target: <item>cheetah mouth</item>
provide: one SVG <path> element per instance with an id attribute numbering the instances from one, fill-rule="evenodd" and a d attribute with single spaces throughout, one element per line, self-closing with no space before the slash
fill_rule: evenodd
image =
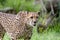
<path id="1" fill-rule="evenodd" d="M 36 22 L 35 24 L 32 26 L 36 26 Z"/>
<path id="2" fill-rule="evenodd" d="M 27 24 L 26 26 L 33 27 L 37 25 L 35 24 L 31 24 L 33 25 Z"/>
<path id="3" fill-rule="evenodd" d="M 35 25 L 36 27 L 36 23 L 32 23 L 33 28 Z"/>

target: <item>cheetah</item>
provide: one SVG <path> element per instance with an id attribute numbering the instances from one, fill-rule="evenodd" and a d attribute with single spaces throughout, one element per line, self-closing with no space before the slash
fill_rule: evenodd
<path id="1" fill-rule="evenodd" d="M 8 14 L 0 12 L 0 23 L 5 30 L 8 35 L 10 36 L 11 40 L 17 40 L 17 38 L 22 37 L 25 39 L 23 40 L 30 40 L 32 33 L 32 29 L 36 24 L 38 20 L 39 14 L 38 16 L 38 12 L 30 12 L 24 11 L 20 11 L 17 15 L 13 14 Z"/>

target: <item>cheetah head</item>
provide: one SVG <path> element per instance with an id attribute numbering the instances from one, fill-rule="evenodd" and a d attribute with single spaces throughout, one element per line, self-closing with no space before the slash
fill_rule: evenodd
<path id="1" fill-rule="evenodd" d="M 26 23 L 31 26 L 36 26 L 37 20 L 38 22 L 38 16 L 39 18 L 38 12 L 28 12 L 27 17 L 26 15 L 27 21 Z"/>
<path id="2" fill-rule="evenodd" d="M 36 24 L 38 20 L 39 15 L 38 12 L 32 12 L 22 11 L 17 14 L 21 17 L 19 17 L 16 19 L 22 18 L 24 22 L 28 25 L 32 26 L 36 26 Z"/>

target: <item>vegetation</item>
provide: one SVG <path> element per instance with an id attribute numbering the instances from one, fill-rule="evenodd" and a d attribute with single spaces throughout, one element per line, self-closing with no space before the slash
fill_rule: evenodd
<path id="1" fill-rule="evenodd" d="M 2 9 L 6 7 L 10 7 L 14 9 L 15 11 L 16 9 L 16 13 L 17 12 L 21 10 L 32 11 L 39 11 L 42 7 L 43 6 L 39 4 L 37 5 L 34 4 L 34 0 L 28 0 L 30 1 L 26 0 L 0 0 L 0 10 L 2 7 Z M 60 22 L 58 21 L 59 22 L 55 21 L 56 22 L 51 25 L 49 25 L 47 29 L 43 31 L 38 33 L 37 31 L 37 27 L 33 28 L 33 34 L 31 38 L 31 40 L 60 40 Z M 4 40 L 10 40 L 9 36 L 6 34 L 5 35 L 3 39 Z M 60 17 L 56 18 L 60 20 Z M 41 19 L 40 19 L 40 21 L 45 21 Z M 58 13 L 60 14 L 60 9 Z M 60 2 L 59 5 L 60 7 Z M 41 30 L 41 29 L 40 28 L 40 30 Z M 21 40 L 21 39 L 20 38 L 20 40 Z"/>
<path id="2" fill-rule="evenodd" d="M 6 7 L 10 7 L 16 10 L 17 12 L 21 10 L 32 11 L 38 11 L 40 9 L 40 5 L 35 5 L 33 4 L 34 0 L 27 1 L 25 0 L 8 0 L 10 1 L 6 0 L 5 4 L 1 6 L 5 6 L 2 8 Z M 1 7 L 0 6 L 0 8 L 1 8 Z"/>

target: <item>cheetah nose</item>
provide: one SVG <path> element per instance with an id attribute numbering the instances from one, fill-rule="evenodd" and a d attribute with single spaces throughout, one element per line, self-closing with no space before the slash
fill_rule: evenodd
<path id="1" fill-rule="evenodd" d="M 36 22 L 37 21 L 33 22 L 36 23 Z"/>
<path id="2" fill-rule="evenodd" d="M 36 20 L 34 23 L 34 26 L 36 26 Z"/>

